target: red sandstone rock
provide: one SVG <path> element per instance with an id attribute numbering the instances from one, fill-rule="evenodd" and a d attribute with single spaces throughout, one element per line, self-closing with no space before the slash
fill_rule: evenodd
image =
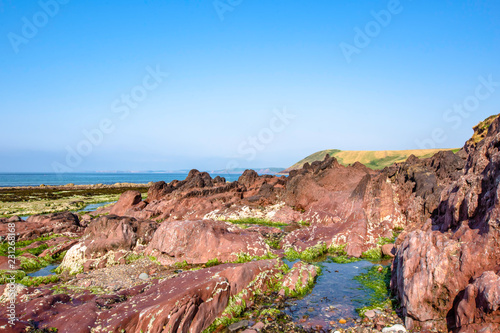
<path id="1" fill-rule="evenodd" d="M 233 261 L 237 259 L 239 254 L 243 253 L 252 256 L 264 256 L 270 249 L 261 235 L 255 232 L 250 232 L 228 223 L 218 221 L 202 220 L 200 221 L 184 221 L 164 222 L 155 233 L 145 252 L 154 256 L 163 264 L 170 265 L 176 262 L 186 261 L 195 264 L 205 263 L 209 260 L 217 258 L 221 262 Z"/>
<path id="2" fill-rule="evenodd" d="M 90 294 L 68 295 L 64 294 L 50 295 L 53 291 L 47 289 L 38 297 L 26 302 L 17 302 L 16 308 L 20 321 L 19 329 L 13 329 L 12 332 L 23 332 L 29 320 L 37 322 L 39 328 L 55 327 L 61 332 L 89 332 L 90 330 L 120 332 L 201 332 L 211 324 L 215 318 L 221 315 L 231 297 L 238 295 L 249 304 L 254 292 L 258 289 L 265 292 L 270 284 L 276 283 L 277 260 L 264 260 L 242 264 L 226 264 L 196 271 L 183 272 L 177 277 L 163 281 L 154 280 L 147 284 L 123 291 L 115 295 L 106 295 L 98 296 Z M 4 313 L 6 304 L 0 304 L 0 313 Z"/>
<path id="3" fill-rule="evenodd" d="M 308 284 L 313 282 L 317 275 L 317 268 L 316 266 L 299 261 L 293 265 L 292 269 L 287 273 L 283 280 L 282 286 L 283 288 L 278 293 L 283 296 L 288 292 L 293 295 L 294 292 L 298 292 L 301 291 L 296 288 L 303 288 L 309 285 Z"/>
<path id="4" fill-rule="evenodd" d="M 129 190 L 121 194 L 119 200 L 114 204 L 110 210 L 110 214 L 120 215 L 124 215 L 128 210 L 132 209 L 142 201 L 142 197 L 140 192 L 138 191 Z"/>
<path id="5" fill-rule="evenodd" d="M 458 327 L 460 327 L 462 332 L 471 331 L 478 331 L 485 326 L 500 331 L 500 276 L 491 271 L 486 271 L 480 277 L 466 287 L 462 298 L 456 308 L 456 322 Z"/>
<path id="6" fill-rule="evenodd" d="M 478 290 L 496 290 L 486 286 L 497 281 L 491 273 L 483 273 L 489 271 L 497 273 L 500 269 L 500 207 L 499 200 L 500 154 L 498 149 L 500 145 L 500 117 L 492 123 L 486 137 L 476 145 L 467 145 L 462 149 L 467 155 L 467 161 L 462 175 L 450 183 L 440 194 L 440 201 L 430 219 L 418 230 L 408 233 L 399 247 L 393 265 L 391 286 L 400 299 L 408 328 L 416 327 L 429 328 L 434 327 L 465 332 L 475 329 L 488 329 L 499 322 L 498 312 L 494 310 L 497 297 L 486 296 Z"/>
<path id="7" fill-rule="evenodd" d="M 381 249 L 384 256 L 394 257 L 396 250 L 394 244 L 384 244 Z"/>

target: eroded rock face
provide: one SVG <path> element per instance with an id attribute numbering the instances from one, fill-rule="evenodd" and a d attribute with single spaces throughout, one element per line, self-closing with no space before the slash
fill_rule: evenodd
<path id="1" fill-rule="evenodd" d="M 221 262 L 234 261 L 238 259 L 238 255 L 243 254 L 251 256 L 262 256 L 271 250 L 259 232 L 252 232 L 221 221 L 199 220 L 197 221 L 178 221 L 163 223 L 154 235 L 146 250 L 147 254 L 155 256 L 163 265 L 171 265 L 177 262 L 181 262 L 185 261 L 191 264 L 201 264 L 213 259 L 217 259 Z"/>
<path id="2" fill-rule="evenodd" d="M 462 173 L 440 192 L 440 201 L 420 230 L 416 230 L 407 234 L 398 249 L 393 265 L 392 288 L 400 298 L 408 326 L 436 327 L 465 332 L 497 323 L 499 319 L 494 297 L 487 296 L 488 302 L 480 290 L 489 290 L 494 293 L 494 288 L 489 289 L 485 286 L 498 280 L 490 272 L 497 273 L 500 269 L 500 206 L 499 202 L 500 156 L 500 121 L 498 117 L 491 125 L 487 136 L 477 144 L 472 145 L 466 144 L 463 150 L 468 156 Z"/>
<path id="3" fill-rule="evenodd" d="M 86 230 L 84 234 L 85 243 L 90 254 L 93 253 L 105 253 L 111 250 L 132 250 L 138 243 L 146 245 L 152 238 L 154 233 L 158 227 L 158 223 L 153 222 L 146 220 L 138 220 L 134 218 L 126 217 L 120 217 L 113 214 L 108 216 L 102 216 L 94 220 Z"/>
<path id="4" fill-rule="evenodd" d="M 387 180 L 385 174 L 371 170 L 359 163 L 347 167 L 340 165 L 335 159 L 328 156 L 321 162 L 314 162 L 310 165 L 306 163 L 302 169 L 291 172 L 286 188 L 284 199 L 286 204 L 302 212 L 301 219 L 312 222 L 309 228 L 297 230 L 286 236 L 282 242 L 283 248 L 292 247 L 298 250 L 303 250 L 320 242 L 324 242 L 327 246 L 347 244 L 346 250 L 349 255 L 360 256 L 363 252 L 376 245 L 380 237 L 392 237 L 392 229 L 397 226 L 403 226 L 405 222 L 396 202 L 396 194 L 391 184 Z"/>
<path id="5" fill-rule="evenodd" d="M 257 289 L 264 292 L 277 281 L 276 276 L 279 271 L 277 260 L 265 260 L 240 264 L 226 264 L 196 271 L 186 271 L 173 278 L 161 281 L 157 280 L 111 295 L 95 295 L 88 293 L 72 295 L 64 294 L 53 294 L 53 290 L 40 288 L 35 293 L 35 288 L 28 288 L 32 296 L 30 301 L 24 302 L 19 298 L 15 308 L 21 319 L 11 332 L 24 332 L 29 321 L 35 321 L 40 329 L 55 327 L 62 332 L 88 332 L 92 331 L 113 332 L 201 332 L 211 324 L 216 317 L 220 316 L 230 301 L 230 298 L 236 296 L 233 301 L 250 304 L 254 293 Z M 4 312 L 6 305 L 0 303 L 0 311 Z"/>
<path id="6" fill-rule="evenodd" d="M 456 320 L 457 326 L 463 328 L 463 331 L 477 331 L 484 328 L 485 326 L 496 331 L 500 331 L 500 276 L 491 271 L 486 271 L 477 279 L 473 283 L 468 285 L 465 290 L 461 299 L 456 308 Z"/>

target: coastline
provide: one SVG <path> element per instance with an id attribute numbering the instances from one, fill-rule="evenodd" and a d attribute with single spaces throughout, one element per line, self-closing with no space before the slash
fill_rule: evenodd
<path id="1" fill-rule="evenodd" d="M 50 186 L 46 185 L 34 186 L 0 187 L 0 217 L 5 218 L 16 216 L 25 216 L 41 214 L 47 214 L 65 211 L 70 211 L 77 212 L 92 204 L 96 204 L 108 202 L 116 202 L 122 193 L 128 190 L 140 191 L 144 199 L 149 188 L 153 183 L 151 182 L 146 184 L 126 183 L 80 185 L 71 184 Z"/>

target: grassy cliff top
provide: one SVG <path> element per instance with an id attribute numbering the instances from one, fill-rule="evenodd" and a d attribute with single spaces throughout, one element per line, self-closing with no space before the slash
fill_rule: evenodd
<path id="1" fill-rule="evenodd" d="M 455 152 L 460 149 L 427 149 L 405 150 L 364 151 L 344 151 L 336 149 L 330 149 L 326 150 L 323 150 L 310 155 L 296 163 L 283 172 L 288 172 L 291 170 L 300 169 L 306 162 L 311 163 L 315 161 L 323 160 L 325 155 L 328 154 L 336 158 L 341 164 L 346 165 L 352 164 L 357 161 L 365 165 L 370 168 L 378 170 L 397 162 L 403 162 L 412 154 L 419 158 L 424 158 L 433 156 L 437 152 L 445 150 L 451 150 Z"/>

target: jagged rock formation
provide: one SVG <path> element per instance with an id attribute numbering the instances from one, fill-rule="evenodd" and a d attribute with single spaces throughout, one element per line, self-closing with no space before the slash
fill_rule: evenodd
<path id="1" fill-rule="evenodd" d="M 500 118 L 496 118 L 491 124 L 486 137 L 481 142 L 465 144 L 463 151 L 466 161 L 462 173 L 451 172 L 448 178 L 448 184 L 440 193 L 439 203 L 430 198 L 430 218 L 418 229 L 407 234 L 398 249 L 393 265 L 392 288 L 400 299 L 408 327 L 439 327 L 459 332 L 476 332 L 480 329 L 491 332 L 500 330 L 500 297 L 498 297 L 498 276 L 500 269 L 500 151 Z M 460 164 L 446 163 L 451 170 Z"/>

